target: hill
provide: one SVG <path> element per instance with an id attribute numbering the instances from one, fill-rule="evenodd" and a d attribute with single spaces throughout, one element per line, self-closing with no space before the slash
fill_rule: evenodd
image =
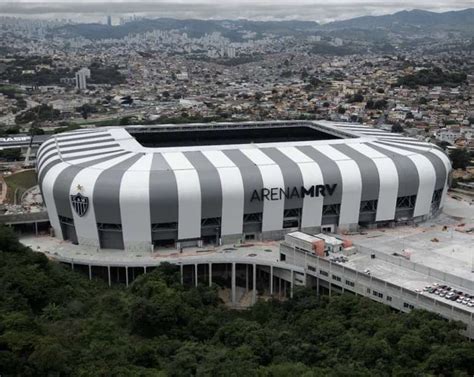
<path id="1" fill-rule="evenodd" d="M 377 29 L 390 31 L 409 35 L 414 32 L 421 33 L 428 33 L 434 31 L 455 31 L 474 36 L 474 8 L 460 11 L 454 11 L 439 13 L 420 10 L 403 11 L 388 15 L 374 16 L 364 16 L 342 21 L 337 21 L 322 25 L 316 22 L 295 20 L 287 21 L 220 20 L 176 19 L 169 18 L 145 19 L 136 20 L 117 26 L 110 26 L 102 24 L 79 24 L 63 26 L 52 30 L 52 34 L 74 37 L 80 36 L 90 39 L 122 38 L 130 34 L 138 34 L 158 30 L 168 31 L 175 30 L 186 33 L 192 37 L 200 37 L 217 31 L 232 41 L 242 41 L 244 32 L 255 33 L 255 38 L 262 38 L 266 32 L 281 36 L 301 36 L 349 30 L 359 34 L 361 38 L 374 39 L 373 35 L 362 32 Z"/>
<path id="2" fill-rule="evenodd" d="M 474 32 L 474 8 L 458 11 L 453 11 L 441 13 L 419 10 L 403 11 L 388 15 L 376 16 L 365 16 L 342 21 L 338 21 L 330 23 L 324 25 L 324 29 L 328 30 L 351 29 L 373 29 L 380 28 L 384 29 L 401 30 L 408 28 L 423 30 L 450 30 L 469 31 Z"/>
<path id="3" fill-rule="evenodd" d="M 91 39 L 122 38 L 130 34 L 138 34 L 158 30 L 168 31 L 171 30 L 178 30 L 182 32 L 186 32 L 190 37 L 198 38 L 214 32 L 218 32 L 233 41 L 241 41 L 243 32 L 253 32 L 260 35 L 264 33 L 273 33 L 277 35 L 292 35 L 314 31 L 319 29 L 319 24 L 315 22 L 299 21 L 261 21 L 239 20 L 206 20 L 188 19 L 182 20 L 167 18 L 159 18 L 157 19 L 143 19 L 130 22 L 117 26 L 111 26 L 100 24 L 86 24 L 68 25 L 55 29 L 53 33 L 57 33 L 68 36 L 80 36 Z"/>

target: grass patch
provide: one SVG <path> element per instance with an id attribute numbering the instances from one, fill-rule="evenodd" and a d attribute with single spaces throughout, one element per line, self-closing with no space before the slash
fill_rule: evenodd
<path id="1" fill-rule="evenodd" d="M 30 188 L 37 184 L 37 177 L 36 173 L 34 169 L 29 169 L 4 177 L 7 186 L 7 190 L 6 201 L 11 204 L 21 204 L 21 196 Z"/>
<path id="2" fill-rule="evenodd" d="M 8 85 L 0 84 L 0 92 L 6 91 L 19 92 L 19 91 L 17 87 L 12 85 Z"/>

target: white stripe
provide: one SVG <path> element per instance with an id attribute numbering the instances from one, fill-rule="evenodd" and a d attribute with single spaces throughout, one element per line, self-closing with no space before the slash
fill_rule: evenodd
<path id="1" fill-rule="evenodd" d="M 120 147 L 114 146 L 116 147 L 110 147 L 101 149 L 84 151 L 71 153 L 64 155 L 58 154 L 57 150 L 52 151 L 43 157 L 42 157 L 40 162 L 38 164 L 38 169 L 42 169 L 45 165 L 55 160 L 62 160 L 62 158 L 66 158 L 70 162 L 77 158 L 81 158 L 90 154 L 102 153 L 106 154 L 107 153 L 123 151 Z"/>
<path id="2" fill-rule="evenodd" d="M 45 160 L 49 158 L 51 156 L 56 155 L 58 154 L 57 149 L 57 147 L 54 142 L 55 148 L 54 148 L 48 152 L 46 153 L 45 154 L 45 150 L 42 150 L 40 154 L 37 154 L 37 158 L 38 164 L 37 163 L 38 168 L 41 164 L 43 164 Z"/>
<path id="3" fill-rule="evenodd" d="M 61 146 L 58 148 L 60 153 L 63 154 L 63 153 L 78 150 L 88 149 L 91 151 L 99 151 L 101 147 L 102 148 L 104 149 L 112 147 L 117 147 L 118 142 L 114 141 L 108 141 L 98 145 L 93 144 L 89 146 L 87 145 L 71 146 L 67 146 L 63 147 Z"/>
<path id="4" fill-rule="evenodd" d="M 244 187 L 240 169 L 221 151 L 202 151 L 204 155 L 217 170 L 219 175 L 222 189 L 222 208 L 221 235 L 231 235 L 242 234 L 243 230 L 244 200 Z"/>
<path id="5" fill-rule="evenodd" d="M 330 146 L 319 146 L 314 148 L 328 157 L 336 163 L 340 171 L 342 180 L 342 195 L 339 222 L 339 226 L 358 224 L 360 208 L 362 188 L 362 180 L 360 171 L 357 163 L 339 151 Z"/>
<path id="6" fill-rule="evenodd" d="M 79 138 L 88 137 L 103 137 L 109 135 L 110 137 L 110 135 L 109 131 L 105 130 L 100 131 L 75 134 L 65 133 L 58 134 L 54 136 L 57 140 L 59 142 L 73 140 L 75 140 Z"/>
<path id="7" fill-rule="evenodd" d="M 418 173 L 419 179 L 419 184 L 413 217 L 428 215 L 430 212 L 432 197 L 435 188 L 436 180 L 436 175 L 435 168 L 427 157 L 417 153 L 394 147 L 389 146 L 385 144 L 380 144 L 380 147 L 393 152 L 406 156 L 414 163 Z"/>
<path id="8" fill-rule="evenodd" d="M 441 209 L 444 205 L 448 189 L 448 183 L 449 175 L 452 169 L 451 163 L 449 157 L 444 153 L 438 149 L 429 144 L 425 146 L 418 145 L 414 145 L 410 144 L 410 148 L 431 153 L 435 155 L 440 158 L 444 165 L 446 170 L 446 179 L 444 187 L 440 204 Z M 394 143 L 389 143 L 392 145 Z"/>
<path id="9" fill-rule="evenodd" d="M 112 149 L 106 152 L 105 151 L 100 154 L 91 156 L 87 154 L 80 153 L 75 157 L 70 159 L 69 156 L 67 161 L 63 161 L 59 156 L 55 156 L 55 158 L 52 158 L 46 162 L 42 163 L 38 167 L 38 174 L 50 163 L 56 161 L 62 161 L 70 165 L 75 165 L 83 162 L 101 158 L 111 156 L 124 152 L 120 149 Z"/>
<path id="10" fill-rule="evenodd" d="M 112 142 L 111 137 L 109 134 L 104 134 L 106 135 L 94 137 L 93 139 L 78 140 L 64 141 L 58 141 L 58 145 L 62 148 L 73 146 L 78 144 L 82 144 L 83 147 L 85 147 L 89 144 L 91 145 L 89 146 L 100 145 L 99 143 L 95 143 L 95 142 L 100 141 L 108 142 Z M 94 142 L 94 144 L 90 144 L 92 142 Z"/>
<path id="11" fill-rule="evenodd" d="M 260 150 L 256 149 L 244 149 L 240 151 L 245 155 L 259 168 L 263 182 L 263 187 L 269 189 L 275 188 L 279 193 L 279 189 L 285 189 L 283 176 L 280 167 L 272 160 Z M 284 203 L 284 197 L 279 200 L 264 200 L 263 207 L 262 232 L 268 231 L 281 230 L 283 227 Z"/>
<path id="12" fill-rule="evenodd" d="M 278 149 L 284 154 L 298 165 L 303 179 L 303 183 L 304 187 L 310 187 L 314 185 L 319 185 L 324 183 L 322 172 L 318 164 L 301 151 L 294 147 L 283 147 Z M 303 200 L 303 205 L 301 223 L 301 228 L 321 226 L 324 197 L 320 196 L 305 196 Z"/>
<path id="13" fill-rule="evenodd" d="M 98 154 L 94 157 L 99 159 L 102 155 L 106 156 L 105 155 L 112 153 L 124 152 L 124 150 L 118 147 L 113 147 L 115 148 L 110 148 L 102 150 L 89 151 L 83 152 L 72 153 L 62 157 L 68 161 L 70 163 L 75 160 L 80 159 L 91 154 Z"/>
<path id="14" fill-rule="evenodd" d="M 398 172 L 394 163 L 390 158 L 370 147 L 364 144 L 351 144 L 348 146 L 371 159 L 375 164 L 377 169 L 380 182 L 376 216 L 376 221 L 380 221 L 393 220 L 395 217 L 396 205 L 398 193 L 398 184 L 399 186 Z"/>
<path id="15" fill-rule="evenodd" d="M 61 160 L 61 159 L 57 153 L 57 151 L 52 152 L 54 153 L 50 153 L 46 156 L 41 157 L 37 164 L 37 169 L 40 170 L 48 163 L 56 159 Z"/>
<path id="16" fill-rule="evenodd" d="M 42 143 L 38 149 L 36 154 L 38 159 L 39 155 L 40 156 L 43 150 L 50 146 L 53 146 L 55 143 L 54 139 L 52 138 L 48 139 L 46 141 Z"/>
<path id="17" fill-rule="evenodd" d="M 154 155 L 150 153 L 145 155 L 135 162 L 124 174 L 121 181 L 120 190 L 120 207 L 122 228 L 125 250 L 146 252 L 151 250 L 152 241 L 151 234 L 150 201 L 149 203 L 150 187 L 149 183 L 151 166 Z"/>
<path id="18" fill-rule="evenodd" d="M 146 152 L 147 148 L 143 147 L 134 137 L 130 135 L 126 129 L 122 128 L 114 128 L 109 130 L 110 134 L 115 140 L 115 141 L 119 143 L 122 148 L 135 152 Z"/>
<path id="19" fill-rule="evenodd" d="M 174 172 L 176 178 L 178 194 L 178 240 L 201 238 L 201 194 L 199 177 L 197 172 L 192 165 L 187 159 L 183 153 L 180 152 L 162 153 L 163 156 Z"/>
<path id="20" fill-rule="evenodd" d="M 363 135 L 373 136 L 377 137 L 381 136 L 389 138 L 394 137 L 400 137 L 400 134 L 384 132 L 384 131 L 374 129 L 372 130 L 363 131 L 357 132 Z"/>
<path id="21" fill-rule="evenodd" d="M 96 156 L 91 156 L 83 157 L 79 158 L 79 157 L 74 160 L 74 164 L 69 161 L 65 162 L 67 164 L 71 166 L 72 165 L 78 165 L 87 162 L 104 158 L 110 158 L 108 159 L 114 158 L 118 155 L 119 155 L 124 152 L 122 151 L 113 151 L 115 152 L 106 153 Z M 130 154 L 126 154 L 130 157 L 132 155 Z"/>
<path id="22" fill-rule="evenodd" d="M 56 207 L 53 194 L 54 184 L 57 178 L 61 172 L 69 166 L 69 165 L 65 163 L 61 163 L 49 169 L 43 179 L 41 189 L 44 201 L 47 208 L 50 223 L 54 230 L 56 237 L 63 238 L 62 230 L 60 225 L 59 218 Z"/>
<path id="23" fill-rule="evenodd" d="M 360 125 L 344 124 L 337 124 L 336 127 L 340 127 L 344 129 L 373 129 L 373 127 L 368 126 L 364 125 Z"/>
<path id="24" fill-rule="evenodd" d="M 94 199 L 93 195 L 96 182 L 101 173 L 105 170 L 131 157 L 127 154 L 89 167 L 82 170 L 74 177 L 70 187 L 70 195 L 74 195 L 78 193 L 78 185 L 82 186 L 81 194 L 85 196 L 89 199 L 89 209 L 83 217 L 78 216 L 74 209 L 71 205 L 71 210 L 73 214 L 74 222 L 79 244 L 94 247 L 99 247 L 99 238 L 95 213 L 94 208 Z"/>
<path id="25" fill-rule="evenodd" d="M 429 143 L 425 142 L 412 138 L 405 137 L 405 138 L 394 137 L 392 138 L 382 137 L 384 138 L 379 138 L 380 141 L 393 142 L 395 142 L 401 144 L 407 143 L 425 146 L 432 148 L 433 148 L 433 145 Z"/>
<path id="26" fill-rule="evenodd" d="M 89 135 L 93 135 L 105 132 L 108 130 L 103 130 L 103 129 L 99 130 L 85 129 L 84 130 L 76 131 L 72 131 L 61 133 L 54 135 L 55 138 L 58 139 L 75 138 L 84 136 Z"/>

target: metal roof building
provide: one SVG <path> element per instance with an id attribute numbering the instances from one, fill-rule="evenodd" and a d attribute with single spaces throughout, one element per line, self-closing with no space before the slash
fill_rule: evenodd
<path id="1" fill-rule="evenodd" d="M 443 204 L 451 168 L 449 160 L 442 150 L 434 145 L 362 125 L 321 121 L 277 121 L 263 122 L 171 125 L 89 129 L 55 135 L 42 144 L 37 154 L 37 167 L 41 189 L 56 236 L 90 246 L 138 251 L 151 250 L 153 246 L 168 245 L 180 247 L 205 243 L 225 243 L 248 239 L 281 239 L 285 233 L 299 229 L 313 234 L 322 230 L 355 229 L 360 225 L 371 226 L 393 222 L 422 220 L 436 214 Z"/>

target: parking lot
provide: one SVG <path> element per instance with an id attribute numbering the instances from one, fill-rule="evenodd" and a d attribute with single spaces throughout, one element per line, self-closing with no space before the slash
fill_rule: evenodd
<path id="1" fill-rule="evenodd" d="M 458 289 L 454 289 L 453 287 L 443 284 L 434 283 L 433 285 L 423 287 L 423 292 L 434 295 L 438 295 L 440 297 L 472 308 L 474 307 L 474 295 L 464 292 Z"/>

